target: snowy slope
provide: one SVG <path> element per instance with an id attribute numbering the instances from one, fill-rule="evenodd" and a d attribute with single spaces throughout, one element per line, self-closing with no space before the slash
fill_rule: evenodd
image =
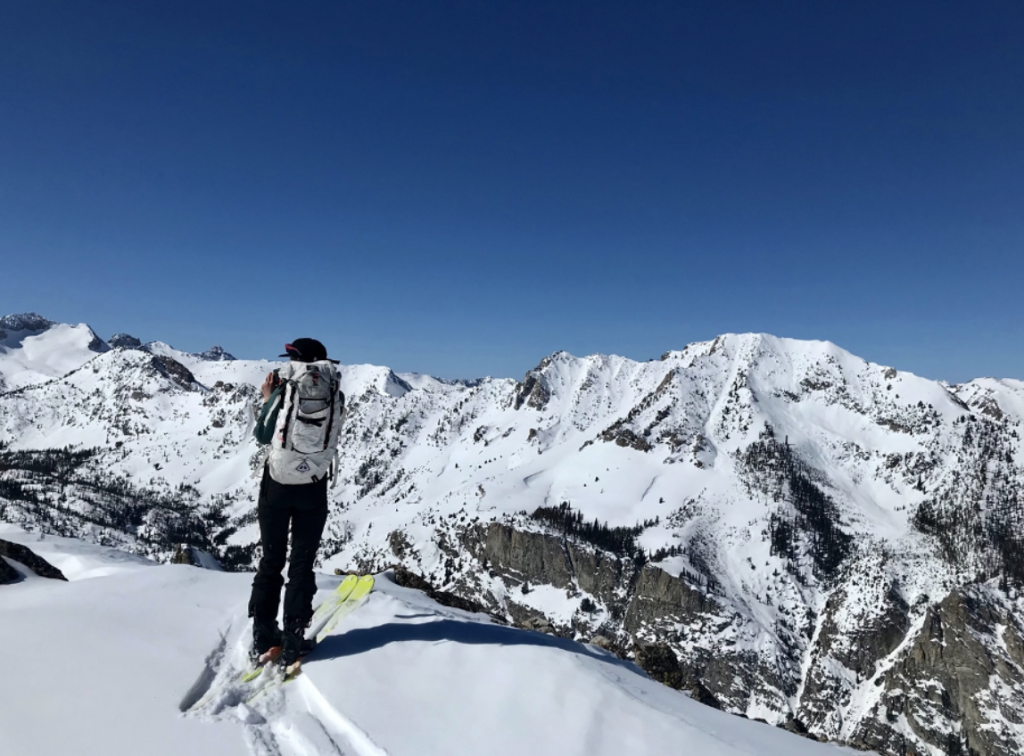
<path id="1" fill-rule="evenodd" d="M 43 382 L 63 376 L 109 348 L 86 324 L 70 325 L 55 323 L 35 314 L 0 317 L 0 393 Z"/>
<path id="2" fill-rule="evenodd" d="M 366 604 L 309 656 L 299 679 L 244 705 L 242 695 L 216 696 L 229 668 L 242 662 L 249 631 L 244 616 L 250 575 L 216 573 L 191 567 L 147 565 L 126 555 L 66 539 L 39 538 L 1 525 L 0 537 L 24 543 L 58 564 L 91 562 L 90 576 L 70 571 L 70 584 L 33 578 L 0 589 L 0 645 L 24 651 L 9 655 L 0 692 L 0 732 L 6 756 L 210 754 L 396 756 L 520 755 L 611 756 L 696 752 L 709 756 L 812 756 L 853 752 L 808 741 L 792 734 L 709 709 L 647 678 L 640 670 L 596 648 L 539 634 L 492 625 L 487 619 L 440 607 L 420 593 L 396 587 L 382 576 Z M 321 577 L 322 596 L 339 580 Z M 107 564 L 107 574 L 98 577 L 96 566 Z"/>

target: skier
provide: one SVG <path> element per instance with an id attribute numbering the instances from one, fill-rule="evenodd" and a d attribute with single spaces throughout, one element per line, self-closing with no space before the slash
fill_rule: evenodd
<path id="1" fill-rule="evenodd" d="M 270 445 L 264 459 L 258 502 L 258 518 L 263 553 L 252 587 L 248 613 L 253 622 L 253 660 L 262 663 L 277 655 L 277 662 L 288 667 L 310 651 L 315 642 L 303 640 L 312 617 L 312 601 L 317 589 L 313 568 L 327 516 L 327 483 L 336 468 L 338 438 L 344 413 L 344 397 L 338 387 L 337 361 L 328 359 L 324 344 L 312 338 L 299 338 L 284 347 L 291 362 L 268 374 L 261 387 L 264 404 L 254 432 L 258 442 Z M 286 556 L 290 562 L 284 600 L 283 631 L 277 622 Z M 291 530 L 291 551 L 288 555 L 289 526 Z"/>

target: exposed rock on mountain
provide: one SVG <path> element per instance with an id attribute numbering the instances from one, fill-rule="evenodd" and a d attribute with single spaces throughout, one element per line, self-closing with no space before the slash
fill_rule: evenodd
<path id="1" fill-rule="evenodd" d="M 0 317 L 0 340 L 9 338 L 9 332 L 42 332 L 58 324 L 35 313 L 24 313 L 22 314 L 13 314 Z"/>
<path id="2" fill-rule="evenodd" d="M 227 352 L 221 346 L 213 346 L 209 350 L 196 354 L 199 358 L 210 361 L 231 361 L 236 359 L 235 357 Z"/>
<path id="3" fill-rule="evenodd" d="M 37 555 L 26 546 L 0 539 L 0 556 L 17 561 L 29 568 L 37 575 L 41 577 L 66 581 L 67 579 L 61 571 L 42 558 Z M 6 582 L 3 573 L 0 571 L 0 583 Z M 5 565 L 10 569 L 9 565 Z"/>
<path id="4" fill-rule="evenodd" d="M 151 362 L 153 368 L 160 372 L 182 388 L 190 391 L 197 383 L 195 377 L 186 367 L 179 362 L 169 357 L 152 357 Z"/>
<path id="5" fill-rule="evenodd" d="M 142 347 L 142 342 L 138 339 L 128 334 L 119 333 L 112 336 L 107 343 L 113 348 L 136 349 Z"/>
<path id="6" fill-rule="evenodd" d="M 174 553 L 169 560 L 171 564 L 178 564 L 189 565 L 206 569 L 222 570 L 222 568 L 219 562 L 212 555 L 193 546 L 186 544 L 179 544 Z"/>
<path id="7" fill-rule="evenodd" d="M 160 342 L 154 342 L 145 344 L 137 338 L 128 334 L 118 333 L 111 337 L 108 341 L 109 346 L 115 348 L 132 349 L 144 351 L 163 357 L 175 358 L 189 353 L 180 353 L 167 345 Z M 187 355 L 200 360 L 216 362 L 221 361 L 232 361 L 236 358 L 219 346 L 213 346 L 208 351 Z"/>
<path id="8" fill-rule="evenodd" d="M 1 557 L 0 558 L 0 585 L 17 582 L 21 577 L 17 570 L 16 570 Z"/>
<path id="9" fill-rule="evenodd" d="M 637 664 L 654 679 L 670 687 L 678 689 L 683 685 L 683 678 L 678 660 L 673 651 L 667 644 L 640 641 L 634 644 L 635 659 Z"/>
<path id="10" fill-rule="evenodd" d="M 450 592 L 436 589 L 431 583 L 421 576 L 399 565 L 393 571 L 393 580 L 397 585 L 423 591 L 427 596 L 443 606 L 471 612 L 488 614 L 488 609 L 483 605 Z M 500 616 L 494 615 L 494 619 L 505 621 Z"/>
<path id="11" fill-rule="evenodd" d="M 897 751 L 911 740 L 877 723 L 902 721 L 919 740 L 932 744 L 950 754 L 978 754 L 982 756 L 1009 756 L 1018 752 L 1015 735 L 1023 723 L 1018 710 L 1024 690 L 1024 628 L 1018 606 L 988 586 L 967 586 L 953 591 L 940 602 L 929 606 L 919 625 L 908 637 L 909 644 L 895 663 L 875 678 L 877 690 L 870 700 L 870 712 L 852 738 L 852 742 L 883 751 Z"/>

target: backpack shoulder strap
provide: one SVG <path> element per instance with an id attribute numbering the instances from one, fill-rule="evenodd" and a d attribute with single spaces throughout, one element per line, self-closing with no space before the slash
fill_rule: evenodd
<path id="1" fill-rule="evenodd" d="M 324 439 L 323 449 L 326 451 L 330 444 L 336 413 L 335 409 L 339 394 L 338 384 L 336 374 L 333 373 L 330 384 L 330 402 L 328 416 L 328 423 Z"/>
<path id="2" fill-rule="evenodd" d="M 283 448 L 287 448 L 288 442 L 288 433 L 290 426 L 292 415 L 294 414 L 293 407 L 295 404 L 295 381 L 291 378 L 289 378 L 282 383 L 282 407 L 286 407 L 286 412 L 282 429 L 281 440 Z"/>

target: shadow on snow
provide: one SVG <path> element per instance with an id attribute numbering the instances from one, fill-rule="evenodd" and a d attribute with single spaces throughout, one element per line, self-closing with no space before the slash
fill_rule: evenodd
<path id="1" fill-rule="evenodd" d="M 370 628 L 355 629 L 325 638 L 309 656 L 308 661 L 324 660 L 362 654 L 394 643 L 409 642 L 452 642 L 470 645 L 529 646 L 552 648 L 590 658 L 647 677 L 641 669 L 631 662 L 622 660 L 609 653 L 593 650 L 578 642 L 538 632 L 472 622 L 445 619 L 423 623 L 390 623 Z"/>

